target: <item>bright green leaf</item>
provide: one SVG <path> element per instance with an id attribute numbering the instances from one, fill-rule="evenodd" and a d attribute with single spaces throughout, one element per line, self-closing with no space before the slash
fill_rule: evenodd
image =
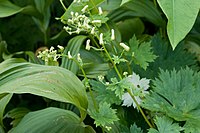
<path id="1" fill-rule="evenodd" d="M 17 126 L 17 127 L 12 129 L 10 133 L 54 133 L 69 133 L 67 132 L 74 133 L 95 133 L 95 132 L 92 128 L 92 127 L 86 125 L 82 122 L 80 122 L 80 118 L 74 113 L 70 111 L 62 109 L 50 107 L 51 108 L 44 109 L 42 110 L 29 113 L 25 116 Z"/>
<path id="2" fill-rule="evenodd" d="M 0 0 L 0 18 L 5 17 L 7 17 L 13 15 L 22 11 L 24 9 L 20 7 L 11 3 L 10 1 L 6 0 Z"/>
<path id="3" fill-rule="evenodd" d="M 1 83 L 0 90 L 0 94 L 9 93 L 15 93 L 19 94 L 28 93 L 36 95 L 41 96 L 58 101 L 62 102 L 71 103 L 77 106 L 80 110 L 82 118 L 85 118 L 87 106 L 88 106 L 87 98 L 85 88 L 81 81 L 70 71 L 67 70 L 60 67 L 39 65 L 25 62 L 23 60 L 15 59 L 10 59 L 5 61 L 0 64 L 0 79 Z"/>
<path id="4" fill-rule="evenodd" d="M 135 64 L 139 65 L 144 69 L 146 70 L 149 65 L 149 63 L 154 61 L 157 57 L 157 56 L 153 54 L 151 44 L 150 42 L 144 42 L 140 44 L 138 40 L 137 40 L 135 36 L 132 36 L 134 37 L 130 39 L 129 42 L 130 47 L 132 54 L 133 62 L 134 60 Z"/>
<path id="5" fill-rule="evenodd" d="M 151 128 L 148 133 L 181 133 L 179 132 L 183 130 L 184 129 L 177 124 L 179 123 L 173 123 L 173 120 L 170 119 L 166 117 L 156 117 L 155 121 L 156 127 L 157 125 L 158 130 Z"/>
<path id="6" fill-rule="evenodd" d="M 143 129 L 142 131 L 141 128 L 137 127 L 138 126 L 134 123 L 135 124 L 131 125 L 130 129 L 130 133 L 143 133 Z"/>
<path id="7" fill-rule="evenodd" d="M 120 6 L 121 6 L 126 3 L 132 0 L 122 0 Z"/>
<path id="8" fill-rule="evenodd" d="M 169 39 L 173 48 L 174 49 L 182 39 L 184 39 L 193 26 L 196 18 L 198 14 L 200 7 L 200 1 L 198 0 L 161 0 L 157 0 L 161 8 L 165 14 L 168 19 L 167 29 L 167 33 L 169 37 Z"/>
<path id="9" fill-rule="evenodd" d="M 97 126 L 103 126 L 103 127 L 108 125 L 109 124 L 113 124 L 113 122 L 118 120 L 118 118 L 116 114 L 116 110 L 111 108 L 110 105 L 111 104 L 109 104 L 105 102 L 104 103 L 100 103 L 99 108 L 99 110 L 97 111 L 94 109 L 89 111 L 90 116 L 96 121 L 94 122 L 96 125 Z"/>

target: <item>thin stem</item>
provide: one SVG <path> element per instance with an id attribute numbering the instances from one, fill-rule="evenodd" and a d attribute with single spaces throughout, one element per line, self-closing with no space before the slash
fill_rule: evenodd
<path id="1" fill-rule="evenodd" d="M 95 4 L 93 0 L 90 0 L 90 1 L 97 12 L 98 12 L 98 9 Z"/>
<path id="2" fill-rule="evenodd" d="M 65 11 L 67 10 L 67 9 L 64 4 L 63 1 L 64 0 L 60 0 L 60 2 Z"/>
<path id="3" fill-rule="evenodd" d="M 156 8 L 157 8 L 157 4 L 156 0 L 153 0 L 155 7 Z"/>
<path id="4" fill-rule="evenodd" d="M 132 98 L 134 102 L 135 102 L 137 107 L 141 113 L 143 117 L 147 123 L 152 129 L 153 127 L 151 123 L 150 123 L 143 111 L 140 106 L 136 100 L 134 96 L 131 92 L 132 91 L 128 90 L 127 91 Z"/>

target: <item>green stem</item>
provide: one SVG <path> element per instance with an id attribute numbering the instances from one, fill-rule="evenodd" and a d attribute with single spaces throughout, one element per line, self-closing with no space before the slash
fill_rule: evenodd
<path id="1" fill-rule="evenodd" d="M 60 2 L 65 11 L 67 10 L 67 9 L 64 4 L 63 1 L 64 0 L 60 0 Z"/>
<path id="2" fill-rule="evenodd" d="M 143 111 L 138 103 L 135 98 L 131 91 L 132 90 L 127 90 L 127 91 L 132 98 L 134 102 L 135 102 L 137 107 L 141 113 L 143 117 L 147 123 L 152 129 L 153 127 L 151 123 L 150 123 Z"/>

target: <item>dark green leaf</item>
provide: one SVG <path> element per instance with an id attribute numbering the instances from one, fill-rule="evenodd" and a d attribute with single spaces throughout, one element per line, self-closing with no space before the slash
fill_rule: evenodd
<path id="1" fill-rule="evenodd" d="M 44 109 L 42 110 L 29 113 L 25 116 L 17 126 L 17 127 L 12 129 L 11 132 L 12 133 L 28 133 L 26 132 L 33 133 L 46 133 L 44 132 L 53 133 L 95 133 L 95 132 L 92 128 L 92 127 L 86 125 L 82 122 L 80 122 L 80 118 L 74 113 L 73 112 L 57 108 L 49 107 L 51 108 Z"/>

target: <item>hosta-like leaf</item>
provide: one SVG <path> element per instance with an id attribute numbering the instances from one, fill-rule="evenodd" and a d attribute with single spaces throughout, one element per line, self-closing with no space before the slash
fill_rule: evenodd
<path id="1" fill-rule="evenodd" d="M 166 117 L 156 117 L 155 121 L 156 127 L 157 125 L 158 130 L 151 128 L 148 133 L 181 133 L 179 132 L 183 130 L 184 129 L 177 124 L 179 123 L 173 123 L 173 120 L 170 119 Z"/>
<path id="2" fill-rule="evenodd" d="M 72 56 L 76 56 L 79 53 L 80 49 L 81 46 L 87 37 L 88 36 L 81 35 L 79 36 L 77 36 L 71 39 L 68 43 L 66 48 L 65 49 L 64 54 L 68 55 L 67 54 L 69 50 Z M 76 74 L 78 70 L 79 69 L 77 64 L 73 61 L 68 59 L 69 58 L 64 57 L 63 56 L 62 61 L 61 67 L 65 68 L 71 71 Z"/>
<path id="3" fill-rule="evenodd" d="M 0 94 L 0 126 L 4 127 L 3 126 L 3 119 L 4 111 L 6 107 L 6 106 L 10 100 L 12 96 L 12 94 Z"/>
<path id="4" fill-rule="evenodd" d="M 144 69 L 146 70 L 149 65 L 149 63 L 154 61 L 155 60 L 157 56 L 153 54 L 151 44 L 150 42 L 146 42 L 139 44 L 139 42 L 134 35 L 133 38 L 132 37 L 129 41 L 130 49 L 132 50 L 129 50 L 133 53 L 131 53 L 133 58 L 133 60 L 135 63 L 135 64 L 139 65 Z"/>
<path id="5" fill-rule="evenodd" d="M 169 39 L 173 48 L 174 49 L 181 40 L 186 36 L 193 26 L 194 23 L 199 11 L 200 7 L 200 1 L 198 0 L 183 0 L 179 1 L 175 0 L 158 0 L 158 2 L 161 8 L 165 14 L 168 19 L 167 30 L 167 34 L 168 32 Z"/>
<path id="6" fill-rule="evenodd" d="M 81 81 L 70 71 L 67 70 L 60 67 L 52 66 L 46 66 L 29 63 L 22 61 L 24 60 L 14 59 L 10 59 L 5 61 L 0 64 L 0 94 L 9 93 L 18 93 L 16 94 L 30 93 L 36 95 L 42 96 L 47 98 L 63 102 L 71 103 L 77 106 L 80 110 L 83 119 L 86 116 L 85 112 L 87 108 L 88 104 L 87 99 L 85 88 Z"/>
<path id="7" fill-rule="evenodd" d="M 192 125 L 194 126 L 189 128 L 197 129 L 196 128 L 200 131 L 198 127 L 200 126 L 196 123 L 200 123 L 200 106 L 199 108 L 200 103 L 199 99 L 200 91 L 200 73 L 195 72 L 192 70 L 188 68 L 185 69 L 181 69 L 181 70 L 177 72 L 174 70 L 170 72 L 162 70 L 160 75 L 159 78 L 153 81 L 154 86 L 151 94 L 147 96 L 145 100 L 144 101 L 143 107 L 152 111 L 154 111 L 161 112 L 174 119 L 177 121 L 186 121 L 186 125 Z"/>
<path id="8" fill-rule="evenodd" d="M 74 113 L 70 111 L 62 109 L 50 107 L 51 108 L 44 109 L 42 110 L 29 113 L 25 116 L 17 126 L 17 127 L 12 129 L 10 132 L 11 133 L 95 133 L 95 132 L 92 128 L 92 127 L 86 125 L 82 122 L 80 122 L 80 118 Z"/>
<path id="9" fill-rule="evenodd" d="M 0 18 L 5 17 L 7 17 L 13 15 L 22 11 L 24 9 L 20 7 L 11 3 L 9 0 L 0 0 Z"/>

